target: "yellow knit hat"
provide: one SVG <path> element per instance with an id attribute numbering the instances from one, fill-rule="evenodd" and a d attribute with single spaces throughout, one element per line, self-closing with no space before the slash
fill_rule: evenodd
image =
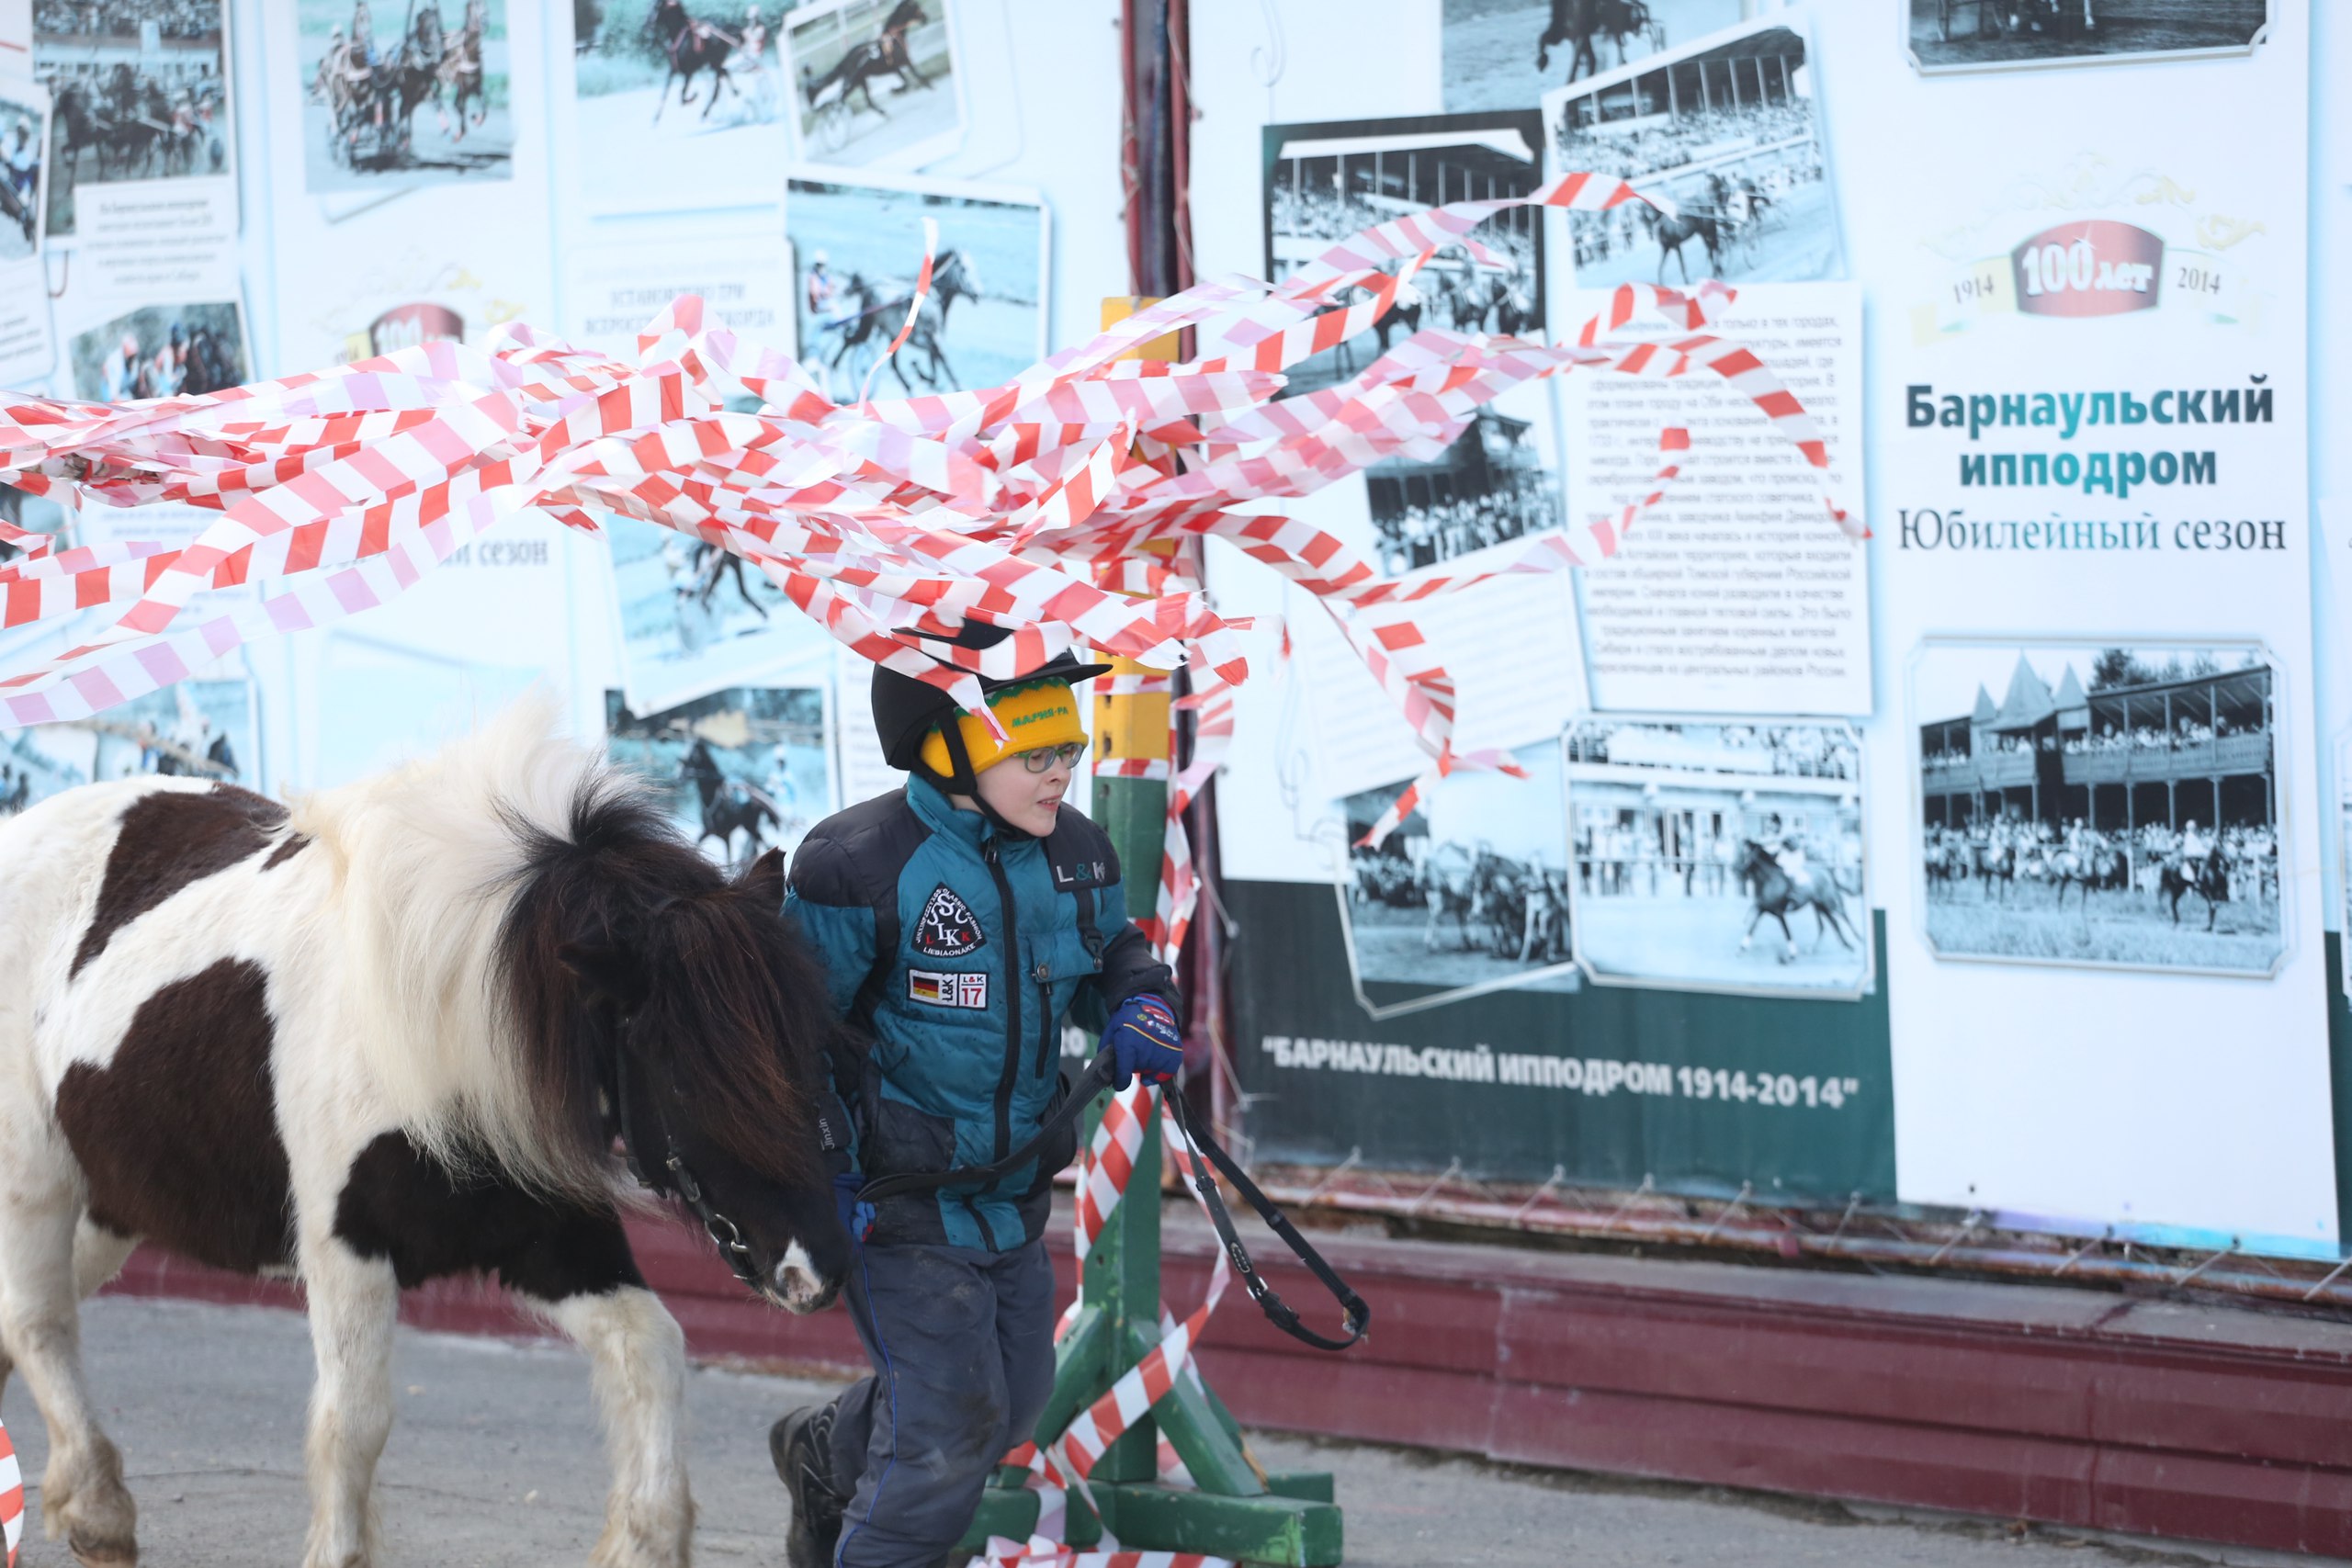
<path id="1" fill-rule="evenodd" d="M 988 706 L 1007 733 L 1001 742 L 982 717 L 968 711 L 959 711 L 955 717 L 974 775 L 1016 753 L 1086 740 L 1075 696 L 1068 681 L 1056 677 L 1012 683 L 989 693 Z M 920 758 L 934 777 L 953 777 L 956 771 L 942 728 L 936 725 L 922 741 Z"/>

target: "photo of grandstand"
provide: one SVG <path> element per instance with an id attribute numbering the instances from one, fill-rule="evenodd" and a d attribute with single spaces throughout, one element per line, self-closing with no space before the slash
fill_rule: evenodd
<path id="1" fill-rule="evenodd" d="M 1710 276 L 1735 282 L 1809 281 L 1843 277 L 1844 264 L 1804 37 L 1786 24 L 1758 23 L 1723 32 L 1546 95 L 1543 114 L 1555 172 L 1590 170 L 1624 177 L 1658 204 L 1569 214 L 1575 276 L 1579 288 L 1637 282 L 1678 287 Z"/>
<path id="2" fill-rule="evenodd" d="M 1532 110 L 1367 121 L 1268 126 L 1264 131 L 1265 277 L 1278 282 L 1339 241 L 1367 226 L 1446 202 L 1530 195 L 1542 181 L 1541 119 Z M 1464 333 L 1542 333 L 1545 319 L 1541 214 L 1532 207 L 1503 210 L 1470 233 L 1478 247 L 1446 245 L 1400 290 L 1394 307 L 1374 327 L 1290 369 L 1289 396 L 1317 390 L 1351 379 L 1393 345 L 1429 327 Z"/>

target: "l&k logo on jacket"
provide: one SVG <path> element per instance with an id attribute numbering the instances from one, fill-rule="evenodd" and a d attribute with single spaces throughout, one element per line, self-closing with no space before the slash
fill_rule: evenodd
<path id="1" fill-rule="evenodd" d="M 929 957 L 964 957 L 982 946 L 985 939 L 979 921 L 960 897 L 944 884 L 937 885 L 926 901 L 914 935 L 915 950 Z"/>

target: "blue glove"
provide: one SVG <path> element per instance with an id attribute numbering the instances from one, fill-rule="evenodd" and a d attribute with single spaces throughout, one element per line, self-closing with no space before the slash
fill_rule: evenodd
<path id="1" fill-rule="evenodd" d="M 1143 994 L 1128 998 L 1111 1014 L 1102 1040 L 1113 1048 L 1118 1074 L 1115 1087 L 1124 1091 L 1137 1076 L 1151 1083 L 1171 1083 L 1183 1064 L 1182 1038 L 1172 1013 L 1165 1001 L 1154 995 Z"/>
<path id="2" fill-rule="evenodd" d="M 831 1182 L 838 1215 L 844 1229 L 854 1242 L 863 1242 L 870 1233 L 876 1219 L 874 1204 L 857 1201 L 857 1194 L 865 1184 L 865 1179 L 852 1170 L 834 1173 Z"/>

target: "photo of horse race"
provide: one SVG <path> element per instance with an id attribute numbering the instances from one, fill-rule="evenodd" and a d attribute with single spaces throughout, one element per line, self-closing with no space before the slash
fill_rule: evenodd
<path id="1" fill-rule="evenodd" d="M 1731 282 L 1809 281 L 1843 277 L 1845 266 L 1805 38 L 1791 26 L 1760 22 L 1660 54 L 1545 96 L 1543 109 L 1555 172 L 1589 170 L 1622 177 L 1657 201 L 1568 215 L 1576 282 L 1585 288 L 1635 283 L 1681 287 L 1711 277 Z"/>
<path id="2" fill-rule="evenodd" d="M 51 92 L 52 120 L 46 232 L 53 239 L 76 232 L 76 190 L 83 185 L 232 173 L 233 138 L 224 62 L 224 6 L 220 0 L 32 0 L 34 75 Z"/>
<path id="3" fill-rule="evenodd" d="M 385 0 L 383 17 L 376 17 L 368 0 L 300 0 L 296 8 L 303 82 L 306 189 L 314 194 L 375 189 L 390 178 L 403 185 L 509 179 L 514 141 L 508 62 L 507 0 L 450 0 L 447 14 L 440 0 L 416 0 L 397 11 Z"/>
<path id="4" fill-rule="evenodd" d="M 1572 888 L 1577 955 L 1586 973 L 1598 982 L 1756 993 L 1860 996 L 1873 983 L 1875 957 L 1867 896 L 1859 732 L 1848 724 L 1785 719 L 1689 720 L 1595 717 L 1573 723 L 1563 740 L 1575 866 Z"/>
<path id="5" fill-rule="evenodd" d="M 41 182 L 46 145 L 46 115 L 40 107 L 13 96 L 0 96 L 0 265 L 38 256 L 40 243 Z"/>
<path id="6" fill-rule="evenodd" d="M 1348 879 L 1339 891 L 1354 975 L 1364 1003 L 1376 1018 L 1506 987 L 1575 991 L 1582 983 L 1573 962 L 1569 928 L 1568 848 L 1558 745 L 1547 739 L 1512 753 L 1529 775 L 1521 780 L 1495 772 L 1457 771 L 1437 783 L 1395 831 L 1374 848 L 1357 842 L 1396 799 L 1405 781 L 1351 795 L 1342 802 L 1349 842 Z"/>
<path id="7" fill-rule="evenodd" d="M 963 119 L 946 0 L 832 0 L 790 12 L 787 39 L 800 155 L 837 164 L 912 166 L 961 134 Z"/>
<path id="8" fill-rule="evenodd" d="M 836 400 L 854 400 L 870 383 L 873 397 L 898 397 L 1000 385 L 1044 357 L 1046 288 L 1046 212 L 1035 198 L 1016 191 L 881 176 L 851 184 L 801 175 L 786 179 L 784 224 L 798 272 L 796 309 L 800 361 Z M 904 324 L 923 256 L 925 218 L 939 228 L 930 290 L 904 345 L 884 365 L 881 356 Z"/>
<path id="9" fill-rule="evenodd" d="M 820 687 L 727 689 L 644 716 L 630 712 L 618 690 L 605 693 L 607 747 L 614 762 L 644 777 L 661 790 L 680 829 L 707 857 L 724 867 L 740 868 L 770 848 L 782 848 L 788 856 L 810 827 L 834 810 Z"/>
<path id="10" fill-rule="evenodd" d="M 786 156 L 788 88 L 783 68 L 780 31 L 790 0 L 571 0 L 575 149 L 583 199 L 594 209 L 639 210 L 695 207 L 718 200 L 775 200 L 776 169 Z"/>
<path id="11" fill-rule="evenodd" d="M 1264 277 L 1278 283 L 1340 240 L 1371 224 L 1449 201 L 1531 195 L 1542 182 L 1541 121 L 1532 111 L 1271 126 L 1263 130 Z M 1483 254 L 1460 244 L 1445 245 L 1400 289 L 1391 310 L 1370 330 L 1288 368 L 1287 396 L 1315 391 L 1352 378 L 1390 348 L 1427 327 L 1460 333 L 1543 333 L 1545 315 L 1542 214 L 1532 208 L 1508 209 L 1472 232 Z"/>
<path id="12" fill-rule="evenodd" d="M 1912 711 L 1917 723 L 1924 927 L 1938 955 L 2267 976 L 2286 952 L 2279 886 L 2277 681 L 2267 654 L 2250 644 L 2018 647 L 2013 644 L 1928 641 L 1912 668 Z"/>
<path id="13" fill-rule="evenodd" d="M 74 393 L 84 400 L 114 401 L 212 392 L 241 385 L 250 378 L 239 303 L 224 302 L 142 308 L 75 335 L 69 346 Z"/>
<path id="14" fill-rule="evenodd" d="M 2249 52 L 2269 27 L 2270 0 L 1909 0 L 1905 39 L 1912 59 L 1923 75 L 1953 71 L 2236 55 Z"/>
<path id="15" fill-rule="evenodd" d="M 1736 24 L 1753 13 L 1753 0 L 1444 0 L 1442 35 L 1444 106 L 1450 113 L 1517 107 L 1539 101 L 1548 90 L 1611 70 Z"/>

